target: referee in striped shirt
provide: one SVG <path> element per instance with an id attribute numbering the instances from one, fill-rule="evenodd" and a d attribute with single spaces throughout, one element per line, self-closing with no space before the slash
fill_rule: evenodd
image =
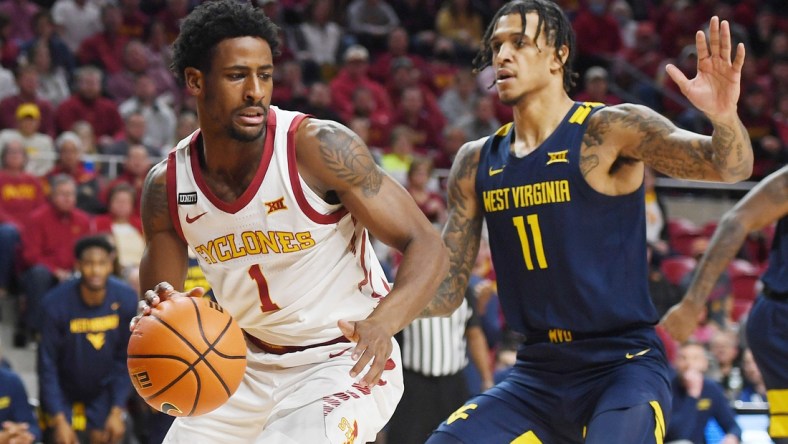
<path id="1" fill-rule="evenodd" d="M 468 353 L 482 378 L 483 389 L 491 388 L 493 379 L 488 348 L 479 318 L 472 312 L 473 294 L 469 288 L 464 303 L 449 317 L 440 317 L 416 319 L 397 336 L 401 347 L 404 378 L 404 394 L 389 424 L 386 442 L 393 444 L 423 444 L 435 428 L 470 397 L 463 370 L 468 364 Z"/>

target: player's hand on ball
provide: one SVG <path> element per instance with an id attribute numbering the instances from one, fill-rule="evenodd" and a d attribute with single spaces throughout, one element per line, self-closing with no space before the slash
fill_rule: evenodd
<path id="1" fill-rule="evenodd" d="M 393 335 L 382 324 L 370 319 L 360 321 L 351 321 L 339 320 L 338 325 L 343 335 L 356 344 L 352 352 L 352 359 L 357 361 L 349 375 L 354 378 L 371 362 L 370 370 L 365 374 L 360 383 L 368 387 L 376 386 L 384 370 L 393 348 L 391 341 Z"/>
<path id="2" fill-rule="evenodd" d="M 166 282 L 161 282 L 155 286 L 152 290 L 147 290 L 144 295 L 144 299 L 138 302 L 137 316 L 133 317 L 130 323 L 130 330 L 133 331 L 136 325 L 143 316 L 150 315 L 152 308 L 156 307 L 159 303 L 174 297 L 179 297 L 183 296 L 192 297 L 202 297 L 206 291 L 201 287 L 195 287 L 187 293 L 176 291 L 170 283 Z"/>

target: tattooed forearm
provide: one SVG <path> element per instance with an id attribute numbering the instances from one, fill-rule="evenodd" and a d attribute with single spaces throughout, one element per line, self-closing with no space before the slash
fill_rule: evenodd
<path id="1" fill-rule="evenodd" d="M 172 226 L 168 209 L 168 205 L 165 173 L 166 175 L 166 160 L 153 168 L 147 176 L 144 184 L 141 202 L 141 216 L 143 224 L 143 230 L 147 238 L 157 231 L 162 231 Z"/>
<path id="2" fill-rule="evenodd" d="M 706 300 L 719 278 L 738 251 L 744 241 L 748 230 L 734 218 L 725 218 L 712 238 L 708 251 L 701 261 L 686 295 L 686 300 L 698 306 L 705 304 Z"/>
<path id="3" fill-rule="evenodd" d="M 475 175 L 478 168 L 478 154 L 459 157 L 453 166 L 448 186 L 449 218 L 443 231 L 443 240 L 449 252 L 449 258 L 450 270 L 448 275 L 441 284 L 437 294 L 422 312 L 420 317 L 441 316 L 449 315 L 462 303 L 467 287 L 470 273 L 478 253 L 481 234 L 482 218 L 477 212 L 476 196 L 472 193 Z"/>
<path id="4" fill-rule="evenodd" d="M 710 150 L 713 152 L 712 161 L 718 170 L 724 172 L 725 176 L 748 178 L 753 166 L 752 148 L 750 139 L 746 129 L 741 121 L 737 119 L 734 125 L 730 125 L 719 122 L 712 122 L 714 126 L 714 132 L 712 136 Z"/>
<path id="5" fill-rule="evenodd" d="M 332 123 L 324 124 L 318 131 L 317 135 L 320 145 L 319 151 L 324 161 L 325 166 L 339 178 L 351 185 L 360 187 L 365 197 L 375 196 L 380 190 L 383 178 L 383 174 L 377 166 L 361 140 L 345 129 Z"/>

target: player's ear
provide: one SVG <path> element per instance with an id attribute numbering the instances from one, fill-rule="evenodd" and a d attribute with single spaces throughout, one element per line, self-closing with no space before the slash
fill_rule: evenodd
<path id="1" fill-rule="evenodd" d="M 201 71 L 193 67 L 187 67 L 184 71 L 184 76 L 185 84 L 187 89 L 191 94 L 196 96 L 202 91 L 204 79 Z"/>
<path id="2" fill-rule="evenodd" d="M 567 45 L 562 45 L 556 52 L 553 61 L 554 66 L 550 67 L 557 70 L 563 69 L 565 65 L 569 58 L 569 49 Z"/>

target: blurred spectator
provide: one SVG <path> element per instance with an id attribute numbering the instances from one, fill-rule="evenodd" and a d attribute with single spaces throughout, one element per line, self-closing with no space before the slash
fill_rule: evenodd
<path id="1" fill-rule="evenodd" d="M 95 133 L 90 123 L 83 120 L 81 120 L 74 123 L 71 128 L 71 132 L 75 133 L 78 136 L 82 143 L 82 152 L 85 154 L 96 154 L 100 152 L 98 149 Z"/>
<path id="2" fill-rule="evenodd" d="M 8 0 L 0 4 L 0 14 L 6 15 L 10 20 L 10 32 L 9 37 L 19 44 L 33 38 L 33 18 L 41 9 L 38 5 L 28 0 Z"/>
<path id="3" fill-rule="evenodd" d="M 146 126 L 145 135 L 143 139 L 145 145 L 153 147 L 159 150 L 169 150 L 174 144 L 173 138 L 177 121 L 176 115 L 165 96 L 157 95 L 156 88 L 154 81 L 146 75 L 141 75 L 136 78 L 134 95 L 119 105 L 118 109 L 121 115 L 126 117 L 133 113 L 141 113 L 145 118 Z"/>
<path id="4" fill-rule="evenodd" d="M 120 0 L 119 5 L 122 17 L 121 24 L 118 34 L 131 40 L 132 39 L 140 40 L 144 39 L 146 29 L 150 20 L 148 16 L 141 11 L 140 6 L 140 0 Z"/>
<path id="5" fill-rule="evenodd" d="M 413 145 L 421 154 L 434 155 L 438 151 L 441 145 L 441 141 L 442 131 L 445 124 L 443 117 L 439 112 L 431 112 L 425 101 L 423 91 L 417 86 L 411 86 L 404 89 L 401 94 L 401 102 L 398 108 L 398 112 L 394 120 L 394 125 L 405 125 L 412 129 L 413 133 Z"/>
<path id="6" fill-rule="evenodd" d="M 285 109 L 302 109 L 307 102 L 308 88 L 304 82 L 303 71 L 300 64 L 295 61 L 287 61 L 278 66 L 279 69 L 274 73 L 274 81 L 276 85 L 272 92 L 271 103 Z"/>
<path id="7" fill-rule="evenodd" d="M 103 27 L 101 31 L 89 36 L 82 41 L 77 52 L 77 57 L 82 65 L 93 65 L 99 67 L 108 74 L 113 74 L 121 71 L 123 64 L 122 58 L 128 38 L 118 33 L 122 20 L 121 10 L 113 4 L 107 4 L 102 7 L 101 16 Z"/>
<path id="8" fill-rule="evenodd" d="M 694 47 L 696 31 L 705 25 L 705 21 L 708 15 L 702 15 L 697 12 L 695 5 L 689 0 L 676 0 L 672 2 L 665 2 L 663 5 L 665 14 L 663 21 L 654 21 L 659 33 L 663 52 L 668 55 L 674 55 L 680 52 L 684 48 L 688 46 Z"/>
<path id="9" fill-rule="evenodd" d="M 57 28 L 57 33 L 63 40 L 68 47 L 72 54 L 76 54 L 82 42 L 88 37 L 96 33 L 101 31 L 101 12 L 97 3 L 90 0 L 56 0 L 51 9 L 53 21 Z"/>
<path id="10" fill-rule="evenodd" d="M 438 168 L 442 168 L 446 169 L 450 168 L 458 152 L 462 145 L 470 140 L 467 135 L 467 133 L 463 127 L 455 125 L 447 125 L 444 129 L 441 148 L 440 152 L 436 153 L 435 160 L 435 166 Z"/>
<path id="11" fill-rule="evenodd" d="M 175 133 L 175 141 L 180 141 L 189 136 L 199 128 L 196 113 L 187 110 L 182 112 L 178 115 Z M 163 155 L 167 153 L 174 145 L 166 146 L 161 150 Z"/>
<path id="12" fill-rule="evenodd" d="M 609 92 L 609 79 L 607 70 L 599 66 L 593 66 L 587 70 L 584 76 L 584 88 L 576 96 L 576 100 L 586 102 L 596 102 L 603 103 L 607 105 L 616 105 L 622 102 L 620 98 Z"/>
<path id="13" fill-rule="evenodd" d="M 360 117 L 354 117 L 347 125 L 349 129 L 355 133 L 368 147 L 376 162 L 379 164 L 383 151 L 381 146 L 370 143 L 370 122 L 368 118 Z"/>
<path id="14" fill-rule="evenodd" d="M 626 48 L 622 51 L 621 58 L 616 62 L 615 76 L 617 83 L 631 94 L 638 98 L 640 102 L 656 109 L 662 109 L 660 92 L 652 83 L 657 77 L 662 75 L 662 67 L 665 57 L 660 48 L 659 37 L 652 22 L 646 21 L 638 24 L 634 37 L 635 41 L 633 47 Z M 639 72 L 646 77 L 645 79 L 625 68 L 624 64 L 628 64 Z"/>
<path id="15" fill-rule="evenodd" d="M 737 398 L 742 388 L 743 382 L 743 373 L 741 367 L 741 362 L 739 336 L 736 332 L 730 329 L 723 329 L 713 336 L 709 346 L 712 355 L 714 359 L 714 367 L 709 371 L 708 376 L 718 382 L 723 388 L 728 399 L 733 400 Z"/>
<path id="16" fill-rule="evenodd" d="M 390 116 L 392 111 L 391 103 L 384 87 L 373 80 L 368 76 L 369 60 L 369 52 L 365 47 L 358 45 L 352 45 L 344 52 L 343 59 L 344 63 L 337 76 L 330 82 L 333 103 L 336 110 L 342 117 L 344 121 L 348 121 L 353 115 L 353 92 L 360 88 L 364 88 L 370 91 L 374 99 L 374 112 L 383 113 Z M 377 0 L 356 0 L 356 2 L 363 1 L 379 1 Z"/>
<path id="17" fill-rule="evenodd" d="M 386 89 L 394 110 L 400 109 L 403 92 L 407 89 L 412 87 L 420 89 L 424 104 L 425 111 L 428 115 L 437 116 L 444 121 L 437 99 L 431 89 L 425 84 L 421 82 L 421 73 L 409 58 L 405 57 L 401 57 L 396 59 L 392 62 Z"/>
<path id="18" fill-rule="evenodd" d="M 767 390 L 761 373 L 755 361 L 751 350 L 748 348 L 742 352 L 742 367 L 744 379 L 743 386 L 737 400 L 748 402 L 764 403 L 767 402 Z"/>
<path id="19" fill-rule="evenodd" d="M 726 434 L 721 444 L 738 444 L 741 438 L 741 430 L 734 418 L 734 412 L 718 384 L 712 380 L 704 377 L 704 373 L 708 368 L 708 361 L 705 350 L 700 344 L 688 343 L 681 346 L 676 362 L 676 375 L 671 382 L 673 396 L 670 420 L 665 437 L 665 442 L 690 442 L 700 444 L 706 442 L 704 432 L 706 425 L 710 419 L 714 419 L 722 428 Z"/>
<path id="20" fill-rule="evenodd" d="M 8 129 L 0 130 L 0 146 L 11 139 L 15 139 L 21 141 L 27 154 L 31 159 L 27 164 L 27 171 L 37 176 L 40 176 L 47 172 L 54 164 L 55 154 L 54 144 L 52 139 L 49 135 L 38 132 L 41 117 L 39 108 L 34 103 L 23 103 L 16 109 L 16 124 L 14 129 Z"/>
<path id="21" fill-rule="evenodd" d="M 188 0 L 166 0 L 166 4 L 165 9 L 161 10 L 155 17 L 155 20 L 161 22 L 164 28 L 166 38 L 168 44 L 172 44 L 179 33 L 180 27 L 180 22 L 185 18 L 189 11 L 189 4 Z"/>
<path id="22" fill-rule="evenodd" d="M 436 95 L 440 95 L 453 84 L 455 74 L 459 71 L 457 52 L 452 42 L 448 39 L 444 37 L 438 37 L 434 43 L 432 56 L 428 60 L 424 82 Z"/>
<path id="23" fill-rule="evenodd" d="M 633 19 L 633 12 L 629 3 L 625 0 L 613 0 L 610 5 L 610 13 L 616 21 L 619 27 L 622 45 L 622 49 L 626 49 L 634 47 L 636 39 L 636 32 L 639 24 Z"/>
<path id="24" fill-rule="evenodd" d="M 39 41 L 31 47 L 28 54 L 31 64 L 38 74 L 38 85 L 37 90 L 41 98 L 47 101 L 56 107 L 71 95 L 69 84 L 69 74 L 63 67 L 54 64 L 51 57 L 50 46 L 44 41 Z"/>
<path id="25" fill-rule="evenodd" d="M 150 64 L 149 52 L 144 44 L 136 39 L 127 43 L 123 50 L 122 67 L 120 71 L 110 74 L 107 81 L 107 89 L 109 97 L 120 103 L 132 97 L 135 93 L 136 82 L 139 77 L 144 75 L 154 83 L 157 96 L 168 97 L 172 100 L 179 93 L 179 89 L 172 74 L 164 67 Z"/>
<path id="26" fill-rule="evenodd" d="M 335 111 L 331 101 L 331 91 L 327 83 L 321 82 L 315 82 L 310 85 L 306 103 L 301 109 L 302 112 L 309 114 L 319 119 L 332 120 L 342 122 L 342 118 Z"/>
<path id="27" fill-rule="evenodd" d="M 747 49 L 752 51 L 753 58 L 761 58 L 769 56 L 770 45 L 779 31 L 778 19 L 773 10 L 769 7 L 764 5 L 759 8 L 755 19 L 757 24 L 749 27 L 749 41 L 750 45 Z"/>
<path id="28" fill-rule="evenodd" d="M 657 252 L 650 242 L 647 244 L 648 270 L 648 287 L 651 298 L 657 310 L 658 315 L 661 319 L 667 311 L 681 300 L 682 294 L 678 287 L 669 282 L 661 271 L 660 266 L 663 256 Z"/>
<path id="29" fill-rule="evenodd" d="M 58 153 L 58 159 L 52 170 L 45 175 L 46 179 L 52 182 L 54 178 L 63 175 L 68 175 L 75 181 L 77 189 L 76 202 L 77 208 L 88 213 L 97 214 L 104 211 L 104 206 L 100 199 L 99 193 L 101 189 L 100 177 L 92 167 L 88 168 L 84 161 L 84 146 L 81 139 L 74 132 L 63 132 L 56 141 Z"/>
<path id="30" fill-rule="evenodd" d="M 5 67 L 12 69 L 17 68 L 17 60 L 20 50 L 18 42 L 11 37 L 12 27 L 12 22 L 6 14 L 0 12 L 0 64 Z"/>
<path id="31" fill-rule="evenodd" d="M 783 146 L 783 152 L 788 148 L 788 92 L 777 95 L 776 102 L 776 107 L 775 112 L 772 118 L 775 126 L 775 129 Z"/>
<path id="32" fill-rule="evenodd" d="M 435 38 L 434 19 L 437 13 L 438 0 L 400 0 L 392 2 L 392 6 L 399 20 L 401 25 L 406 31 L 411 40 L 411 43 L 415 45 L 414 52 L 418 52 L 422 45 L 429 47 L 433 42 Z"/>
<path id="33" fill-rule="evenodd" d="M 143 145 L 131 145 L 125 157 L 122 173 L 105 187 L 104 189 L 111 192 L 120 183 L 130 185 L 135 194 L 135 199 L 133 203 L 133 214 L 139 215 L 141 208 L 141 199 L 142 191 L 145 179 L 152 165 L 151 159 L 147 150 Z M 108 203 L 110 198 L 105 194 L 102 198 L 103 202 Z"/>
<path id="34" fill-rule="evenodd" d="M 437 188 L 437 186 L 429 187 L 433 171 L 433 165 L 430 159 L 421 157 L 415 157 L 411 163 L 407 175 L 406 188 L 429 221 L 439 228 L 445 223 L 447 216 L 447 208 L 444 198 L 433 190 Z"/>
<path id="35" fill-rule="evenodd" d="M 5 99 L 18 93 L 18 89 L 15 82 L 13 73 L 0 65 L 0 100 Z M 2 114 L 0 112 L 0 118 L 2 118 Z"/>
<path id="36" fill-rule="evenodd" d="M 473 53 L 478 49 L 481 42 L 484 31 L 483 23 L 481 15 L 475 10 L 470 0 L 447 0 L 438 11 L 435 20 L 435 29 L 439 35 L 451 39 L 463 55 L 468 55 Z"/>
<path id="37" fill-rule="evenodd" d="M 24 262 L 28 267 L 20 279 L 22 289 L 25 296 L 24 313 L 18 317 L 19 324 L 14 338 L 14 346 L 25 346 L 29 334 L 39 332 L 42 326 L 41 301 L 45 293 L 59 282 L 63 282 L 71 277 L 74 270 L 74 259 L 73 250 L 76 240 L 90 233 L 90 217 L 76 207 L 76 184 L 72 177 L 65 174 L 52 178 L 49 204 L 43 205 L 31 214 L 29 221 L 22 234 L 22 255 Z"/>
<path id="38" fill-rule="evenodd" d="M 426 63 L 420 56 L 410 53 L 409 48 L 409 37 L 406 30 L 401 27 L 397 27 L 388 35 L 387 42 L 387 49 L 376 56 L 369 70 L 369 74 L 372 79 L 385 85 L 391 74 L 394 61 L 402 57 L 406 58 L 424 74 Z"/>
<path id="39" fill-rule="evenodd" d="M 401 125 L 394 128 L 391 133 L 389 148 L 386 153 L 382 156 L 380 164 L 381 168 L 404 186 L 407 182 L 407 175 L 411 164 L 413 160 L 414 149 L 413 140 L 415 136 L 413 130 L 407 126 Z"/>
<path id="40" fill-rule="evenodd" d="M 615 18 L 609 13 L 607 4 L 608 0 L 588 0 L 585 7 L 581 9 L 572 24 L 576 37 L 576 71 L 581 72 L 593 65 L 608 66 L 613 57 L 623 48 L 619 26 Z"/>
<path id="41" fill-rule="evenodd" d="M 144 41 L 148 51 L 149 64 L 168 69 L 172 59 L 172 48 L 168 42 L 164 26 L 161 21 L 153 20 L 147 27 Z"/>
<path id="42" fill-rule="evenodd" d="M 18 94 L 7 97 L 0 102 L 0 128 L 12 128 L 16 126 L 16 112 L 19 106 L 24 103 L 33 103 L 39 108 L 41 119 L 40 131 L 51 136 L 55 135 L 54 113 L 51 104 L 38 95 L 38 90 L 39 80 L 36 68 L 29 66 L 21 66 L 17 69 L 16 78 L 16 83 L 18 87 Z"/>
<path id="43" fill-rule="evenodd" d="M 472 115 L 473 105 L 481 95 L 477 88 L 471 68 L 462 68 L 455 74 L 453 84 L 447 89 L 443 93 L 439 99 L 439 106 L 449 125 L 454 125 L 462 119 Z"/>
<path id="44" fill-rule="evenodd" d="M 348 7 L 346 20 L 350 32 L 357 38 L 359 43 L 375 52 L 381 51 L 385 46 L 386 37 L 399 25 L 399 19 L 392 7 L 384 0 L 352 0 Z"/>
<path id="45" fill-rule="evenodd" d="M 683 101 L 678 102 L 667 95 L 663 95 L 663 107 L 667 116 L 673 120 L 681 128 L 700 133 L 709 133 L 706 130 L 706 120 L 705 116 L 687 102 Z M 697 51 L 694 44 L 683 47 L 674 64 L 685 76 L 694 77 L 696 73 L 697 65 Z M 663 88 L 674 92 L 673 96 L 681 97 L 679 86 L 668 76 L 664 76 L 664 81 Z"/>
<path id="46" fill-rule="evenodd" d="M 67 100 L 60 104 L 56 111 L 56 126 L 60 132 L 70 130 L 74 123 L 80 120 L 85 120 L 91 124 L 98 139 L 98 145 L 104 145 L 112 143 L 113 139 L 120 134 L 123 128 L 123 123 L 116 104 L 111 100 L 101 96 L 102 81 L 103 75 L 100 69 L 90 66 L 78 68 L 76 75 L 76 91 Z"/>
<path id="47" fill-rule="evenodd" d="M 46 419 L 45 433 L 52 442 L 63 443 L 84 442 L 114 444 L 121 442 L 126 430 L 124 418 L 125 407 L 131 392 L 131 384 L 126 366 L 126 349 L 130 335 L 128 325 L 136 311 L 137 297 L 132 288 L 111 275 L 113 270 L 114 249 L 105 236 L 94 236 L 81 239 L 77 242 L 72 253 L 79 271 L 79 277 L 60 284 L 45 295 L 44 321 L 38 357 L 38 379 L 42 409 Z"/>
<path id="48" fill-rule="evenodd" d="M 770 98 L 761 86 L 754 84 L 747 88 L 743 98 L 743 104 L 740 108 L 739 114 L 752 142 L 755 159 L 753 169 L 753 178 L 758 179 L 763 178 L 778 167 L 776 162 L 783 148 L 774 124 L 773 116 L 770 107 Z"/>
<path id="49" fill-rule="evenodd" d="M 656 180 L 654 169 L 645 166 L 644 177 L 644 181 L 646 221 L 646 240 L 649 245 L 655 249 L 657 254 L 663 257 L 669 254 L 668 231 L 667 227 L 668 217 L 665 206 L 655 186 Z"/>
<path id="50" fill-rule="evenodd" d="M 39 178 L 24 171 L 28 157 L 20 140 L 11 140 L 0 142 L 0 198 L 0 294 L 7 294 L 13 283 L 18 263 L 17 256 L 22 232 L 26 226 L 31 213 L 45 202 L 45 196 Z"/>
<path id="51" fill-rule="evenodd" d="M 306 70 L 307 77 L 311 80 L 324 80 L 332 78 L 336 73 L 339 53 L 343 30 L 338 24 L 331 20 L 333 0 L 315 0 L 310 3 L 307 12 L 308 19 L 296 27 L 297 37 L 293 39 L 296 47 L 296 58 L 301 62 L 311 64 L 317 67 L 317 76 Z"/>
<path id="52" fill-rule="evenodd" d="M 94 217 L 95 233 L 104 233 L 110 235 L 117 252 L 117 261 L 122 270 L 139 267 L 145 244 L 142 234 L 142 224 L 139 215 L 139 200 L 133 186 L 124 182 L 114 182 L 114 185 L 110 185 L 107 201 L 108 213 Z"/>
<path id="53" fill-rule="evenodd" d="M 22 380 L 19 375 L 10 368 L 0 366 L 0 398 L 1 402 L 0 409 L 0 443 L 7 444 L 30 444 L 41 441 L 41 433 L 33 408 L 29 402 L 29 398 Z M 0 344 L 0 362 L 2 359 L 2 348 Z"/>
<path id="54" fill-rule="evenodd" d="M 473 114 L 470 116 L 466 116 L 457 121 L 456 126 L 464 127 L 468 140 L 475 140 L 494 133 L 501 127 L 501 123 L 496 119 L 493 98 L 489 95 L 482 95 L 477 98 L 473 106 Z"/>
<path id="55" fill-rule="evenodd" d="M 369 124 L 369 128 L 368 143 L 374 146 L 383 146 L 387 144 L 388 138 L 391 128 L 392 122 L 392 118 L 388 111 L 379 109 L 376 104 L 375 98 L 372 91 L 364 87 L 360 87 L 352 92 L 352 108 L 351 121 L 356 118 L 362 118 L 368 120 Z M 348 121 L 343 118 L 342 121 Z"/>
<path id="56" fill-rule="evenodd" d="M 161 157 L 163 148 L 167 148 L 166 146 L 156 147 L 144 144 L 144 138 L 146 134 L 147 122 L 144 115 L 140 112 L 133 112 L 124 117 L 125 125 L 124 136 L 111 145 L 102 150 L 103 154 L 126 156 L 131 146 L 139 145 L 146 149 L 149 155 L 155 158 Z M 106 168 L 104 170 L 106 175 Z"/>
<path id="57" fill-rule="evenodd" d="M 56 31 L 49 10 L 43 10 L 36 14 L 33 20 L 34 21 L 33 30 L 35 35 L 29 40 L 24 43 L 21 49 L 26 56 L 28 61 L 35 63 L 35 57 L 29 53 L 39 44 L 43 44 L 48 46 L 51 63 L 55 68 L 62 68 L 66 73 L 69 81 L 76 66 L 76 62 L 73 52 Z"/>

